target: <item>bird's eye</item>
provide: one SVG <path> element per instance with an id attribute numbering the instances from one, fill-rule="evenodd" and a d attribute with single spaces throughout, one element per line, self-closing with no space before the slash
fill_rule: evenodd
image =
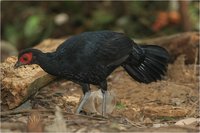
<path id="1" fill-rule="evenodd" d="M 25 61 L 28 61 L 28 58 L 27 57 L 23 57 L 24 62 Z"/>
<path id="2" fill-rule="evenodd" d="M 22 55 L 19 60 L 22 64 L 30 64 L 30 63 L 32 59 L 32 53 L 26 53 Z"/>

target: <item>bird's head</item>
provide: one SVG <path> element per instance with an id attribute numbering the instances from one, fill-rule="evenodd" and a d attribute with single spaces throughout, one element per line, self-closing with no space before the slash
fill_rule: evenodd
<path id="1" fill-rule="evenodd" d="M 21 51 L 18 56 L 18 60 L 14 66 L 14 68 L 17 68 L 21 66 L 26 65 L 37 64 L 37 59 L 36 61 L 37 58 L 36 57 L 38 53 L 40 53 L 42 52 L 36 49 L 26 49 L 22 51 Z"/>

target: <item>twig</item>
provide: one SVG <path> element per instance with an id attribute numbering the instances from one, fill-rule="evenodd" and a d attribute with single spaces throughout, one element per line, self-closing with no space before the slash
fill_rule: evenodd
<path id="1" fill-rule="evenodd" d="M 9 130 L 16 129 L 22 129 L 20 130 L 25 131 L 25 125 L 26 127 L 25 123 L 15 123 L 11 122 L 13 123 L 9 122 L 3 122 L 0 124 L 0 128 L 3 129 L 11 129 Z"/>
<path id="2" fill-rule="evenodd" d="M 1 116 L 11 115 L 24 113 L 28 113 L 37 111 L 42 112 L 53 112 L 56 110 L 48 109 L 49 110 L 43 109 L 38 109 L 40 110 L 34 109 L 26 109 L 22 110 L 14 110 L 1 112 L 0 115 Z"/>
<path id="3" fill-rule="evenodd" d="M 45 109 L 38 109 L 40 110 L 36 109 L 25 109 L 23 110 L 17 110 L 5 111 L 0 113 L 0 116 L 15 115 L 16 114 L 31 113 L 36 111 L 41 112 L 55 112 L 55 110 L 53 109 L 47 109 L 49 110 Z M 105 120 L 108 118 L 102 117 L 102 118 L 90 116 L 78 114 L 79 115 L 71 113 L 70 113 L 63 111 L 62 112 L 63 114 L 72 115 L 80 117 L 83 117 L 95 120 Z"/>
<path id="4" fill-rule="evenodd" d="M 199 54 L 198 49 L 198 47 L 195 52 L 195 56 L 194 69 L 194 80 L 196 76 L 197 65 L 198 57 L 198 52 Z"/>
<path id="5" fill-rule="evenodd" d="M 103 118 L 92 116 L 84 115 L 78 114 L 77 116 L 83 117 L 95 120 L 105 120 L 103 121 L 107 120 L 107 118 L 102 116 L 101 117 Z"/>
<path id="6" fill-rule="evenodd" d="M 131 124 L 133 126 L 134 126 L 138 128 L 143 128 L 146 127 L 138 123 L 134 123 L 130 120 L 127 118 L 124 119 Z"/>

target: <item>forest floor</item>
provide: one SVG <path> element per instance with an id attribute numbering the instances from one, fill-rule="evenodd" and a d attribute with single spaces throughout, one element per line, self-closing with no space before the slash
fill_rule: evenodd
<path id="1" fill-rule="evenodd" d="M 135 81 L 121 68 L 114 71 L 108 78 L 108 86 L 111 96 L 108 96 L 107 107 L 110 112 L 107 117 L 102 117 L 97 113 L 84 113 L 79 115 L 73 114 L 77 106 L 82 95 L 82 92 L 80 86 L 72 82 L 64 80 L 58 80 L 54 81 L 45 87 L 41 88 L 39 92 L 33 96 L 26 103 L 14 110 L 1 113 L 1 132 L 11 132 L 38 131 L 53 132 L 57 131 L 78 132 L 115 132 L 119 131 L 124 132 L 170 132 L 174 131 L 181 132 L 198 132 L 200 127 L 199 114 L 199 92 L 198 79 L 199 75 L 198 71 L 199 67 L 197 66 L 184 64 L 184 56 L 180 56 L 174 63 L 169 65 L 167 74 L 164 80 L 147 84 L 139 83 Z M 85 112 L 94 111 L 101 112 L 101 99 L 97 97 L 99 92 L 96 86 L 91 86 L 93 93 L 96 97 L 91 97 L 89 103 L 84 107 Z"/>

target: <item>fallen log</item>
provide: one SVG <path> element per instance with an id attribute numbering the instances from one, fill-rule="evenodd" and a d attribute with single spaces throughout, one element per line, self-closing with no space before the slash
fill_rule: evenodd
<path id="1" fill-rule="evenodd" d="M 6 110 L 15 108 L 20 105 L 25 101 L 32 95 L 36 93 L 39 89 L 55 79 L 56 78 L 52 76 L 43 71 L 38 65 L 31 65 L 23 67 L 16 69 L 13 67 L 17 60 L 17 57 L 12 56 L 12 57 L 7 58 L 5 62 L 1 63 L 0 67 L 2 76 L 1 77 L 1 110 Z M 64 41 L 63 39 L 57 39 L 59 40 L 53 39 L 49 39 L 44 41 L 35 47 L 36 48 L 46 52 L 54 51 L 60 43 Z"/>
<path id="2" fill-rule="evenodd" d="M 185 62 L 186 64 L 190 64 L 194 63 L 196 58 L 198 58 L 199 46 L 200 38 L 200 34 L 197 32 L 186 32 L 184 33 L 176 34 L 168 36 L 161 37 L 150 39 L 136 40 L 137 43 L 142 44 L 149 44 L 158 45 L 163 47 L 167 49 L 169 52 L 171 56 L 171 62 L 174 62 L 178 56 L 183 55 L 185 55 Z"/>
<path id="3" fill-rule="evenodd" d="M 1 77 L 1 110 L 5 111 L 6 110 L 13 109 L 19 106 L 31 96 L 36 93 L 39 89 L 46 85 L 55 79 L 56 78 L 46 73 L 37 65 L 31 65 L 15 69 L 13 67 L 17 60 L 17 57 L 10 57 L 6 59 L 6 61 L 0 64 L 1 72 L 2 76 Z M 166 48 L 170 53 L 173 59 L 182 54 L 186 54 L 186 62 L 189 63 L 194 63 L 195 61 L 198 45 L 200 39 L 199 34 L 198 32 L 187 32 L 189 33 L 185 33 L 177 34 L 165 37 L 161 37 L 153 39 L 141 40 L 136 40 L 137 43 L 146 44 L 154 44 L 162 46 Z M 44 52 L 50 52 L 55 50 L 65 39 L 47 39 L 35 47 L 36 48 L 41 50 Z"/>

